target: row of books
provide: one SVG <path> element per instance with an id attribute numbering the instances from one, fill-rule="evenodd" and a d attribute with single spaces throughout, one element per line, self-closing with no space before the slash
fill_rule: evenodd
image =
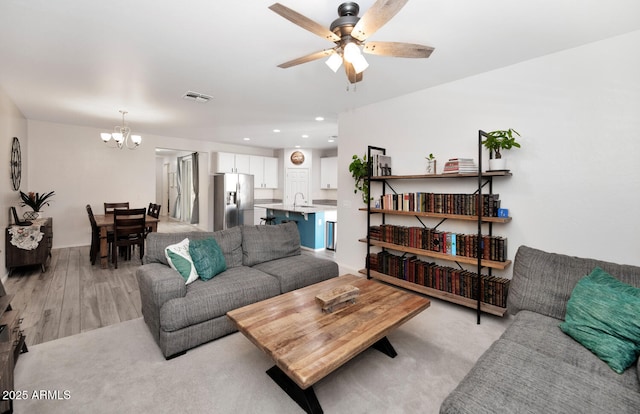
<path id="1" fill-rule="evenodd" d="M 445 174 L 464 173 L 478 173 L 478 168 L 473 158 L 453 158 L 445 162 L 443 173 Z"/>
<path id="2" fill-rule="evenodd" d="M 416 256 L 407 257 L 394 255 L 386 251 L 370 254 L 368 258 L 369 269 L 400 279 L 423 286 L 450 293 L 477 301 L 477 287 L 480 282 L 480 300 L 485 303 L 506 308 L 510 280 L 494 276 L 481 275 L 465 270 L 442 266 L 432 263 L 419 260 Z"/>
<path id="3" fill-rule="evenodd" d="M 407 193 L 389 194 L 381 195 L 379 201 L 380 208 L 390 210 L 416 212 L 424 212 L 448 214 L 470 215 L 475 216 L 478 210 L 478 194 L 429 193 L 425 192 Z M 482 216 L 487 217 L 498 217 L 498 209 L 500 209 L 500 204 L 499 194 L 482 194 Z"/>
<path id="4" fill-rule="evenodd" d="M 403 246 L 448 254 L 453 256 L 478 257 L 478 244 L 480 244 L 481 254 L 481 259 L 502 262 L 507 261 L 507 239 L 503 237 L 484 235 L 480 237 L 476 234 L 464 234 L 442 231 L 426 227 L 410 227 L 387 224 L 370 227 L 370 239 Z"/>

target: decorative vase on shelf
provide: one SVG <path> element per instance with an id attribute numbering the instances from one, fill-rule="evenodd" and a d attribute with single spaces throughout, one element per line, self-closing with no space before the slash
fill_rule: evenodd
<path id="1" fill-rule="evenodd" d="M 436 160 L 434 159 L 427 159 L 426 174 L 436 174 Z"/>
<path id="2" fill-rule="evenodd" d="M 23 213 L 23 218 L 26 220 L 34 220 L 38 218 L 40 214 L 38 211 L 27 211 Z"/>

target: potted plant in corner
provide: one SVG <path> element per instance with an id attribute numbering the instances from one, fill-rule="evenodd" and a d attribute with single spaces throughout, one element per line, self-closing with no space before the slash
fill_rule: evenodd
<path id="1" fill-rule="evenodd" d="M 355 186 L 354 193 L 357 193 L 358 190 L 362 192 L 362 198 L 364 203 L 367 204 L 369 201 L 369 184 L 366 179 L 368 172 L 369 168 L 369 164 L 367 161 L 366 153 L 363 158 L 359 158 L 357 155 L 353 155 L 352 160 L 349 166 L 349 170 L 351 173 L 355 181 Z"/>
<path id="2" fill-rule="evenodd" d="M 27 194 L 21 191 L 20 192 L 20 196 L 22 200 L 21 206 L 26 206 L 30 207 L 33 211 L 26 211 L 23 216 L 28 220 L 32 220 L 38 218 L 40 211 L 44 205 L 50 206 L 50 202 L 48 201 L 51 197 L 55 195 L 54 191 L 47 193 L 43 193 L 42 195 L 39 193 L 30 192 Z"/>
<path id="3" fill-rule="evenodd" d="M 487 133 L 485 139 L 482 143 L 490 152 L 489 167 L 489 171 L 502 170 L 506 170 L 506 161 L 502 157 L 501 150 L 509 150 L 514 147 L 519 148 L 522 146 L 516 141 L 515 135 L 520 136 L 518 132 L 510 128 L 507 130 L 500 130 L 492 131 Z"/>

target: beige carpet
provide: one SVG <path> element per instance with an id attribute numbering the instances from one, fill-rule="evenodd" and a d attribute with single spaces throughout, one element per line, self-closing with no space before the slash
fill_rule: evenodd
<path id="1" fill-rule="evenodd" d="M 14 402 L 14 412 L 18 414 L 57 413 L 302 413 L 300 408 L 264 372 L 274 364 L 239 332 L 191 350 L 185 355 L 166 362 L 141 318 L 33 346 L 28 353 L 21 355 L 15 369 L 15 390 L 25 391 L 29 398 Z M 325 413 L 437 413 L 441 402 L 471 368 L 474 362 L 505 329 L 510 319 L 483 315 L 481 326 L 476 324 L 475 313 L 471 310 L 433 299 L 431 307 L 387 336 L 399 354 L 392 359 L 378 351 L 369 349 L 315 385 L 314 389 Z M 41 390 L 49 391 L 47 399 L 33 399 L 33 393 L 39 396 Z"/>

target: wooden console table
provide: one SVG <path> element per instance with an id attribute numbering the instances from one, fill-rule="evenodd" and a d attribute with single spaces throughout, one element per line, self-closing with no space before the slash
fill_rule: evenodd
<path id="1" fill-rule="evenodd" d="M 26 250 L 11 244 L 12 236 L 10 232 L 12 228 L 19 228 L 22 226 L 8 226 L 5 232 L 6 239 L 5 244 L 5 252 L 6 266 L 9 270 L 9 275 L 11 275 L 12 270 L 17 267 L 32 265 L 40 265 L 44 273 L 46 263 L 51 254 L 53 234 L 52 223 L 52 218 L 34 220 L 34 224 L 28 228 L 39 226 L 40 231 L 44 234 L 38 245 L 38 247 L 32 250 Z"/>

